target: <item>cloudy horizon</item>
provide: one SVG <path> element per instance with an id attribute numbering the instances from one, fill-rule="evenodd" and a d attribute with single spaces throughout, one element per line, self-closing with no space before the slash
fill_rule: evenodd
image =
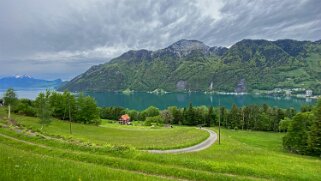
<path id="1" fill-rule="evenodd" d="M 267 1 L 235 0 L 228 1 L 218 0 L 214 1 L 210 0 L 179 0 L 175 1 L 165 0 L 148 0 L 144 1 L 136 0 L 127 1 L 123 0 L 57 0 L 53 1 L 35 0 L 22 1 L 16 0 L 0 0 L 0 62 L 1 66 L 0 77 L 18 74 L 26 74 L 34 77 L 48 79 L 60 79 L 68 80 L 82 73 L 93 65 L 104 63 L 111 59 L 129 50 L 145 49 L 154 50 L 163 48 L 181 39 L 193 39 L 201 41 L 210 46 L 224 46 L 228 47 L 243 39 L 265 39 L 270 40 L 285 39 L 306 40 L 315 41 L 321 39 L 321 1 L 315 0 L 286 0 L 282 1 L 276 0 Z"/>

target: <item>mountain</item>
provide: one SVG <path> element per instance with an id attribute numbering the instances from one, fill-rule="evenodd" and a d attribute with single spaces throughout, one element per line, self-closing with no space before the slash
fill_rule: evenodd
<path id="1" fill-rule="evenodd" d="M 312 89 L 316 93 L 321 93 L 321 45 L 319 41 L 314 42 L 308 41 L 299 41 L 286 39 L 274 41 L 244 39 L 231 46 L 230 48 L 222 47 L 211 47 L 206 45 L 202 42 L 195 40 L 181 40 L 163 49 L 153 51 L 145 50 L 129 51 L 116 58 L 104 64 L 94 66 L 84 73 L 76 77 L 58 89 L 63 90 L 67 89 L 73 91 L 116 91 L 128 89 L 142 91 L 151 91 L 157 89 L 163 89 L 167 91 L 185 91 L 189 90 L 196 91 L 216 90 L 223 91 L 251 91 L 255 89 L 262 90 L 270 90 L 276 88 L 301 88 Z"/>
<path id="2" fill-rule="evenodd" d="M 56 88 L 62 85 L 62 80 L 60 79 L 55 80 L 51 81 L 38 79 L 33 78 L 27 75 L 15 75 L 17 76 L 12 76 L 0 78 L 0 89 L 6 89 L 10 88 L 19 89 L 40 88 Z"/>

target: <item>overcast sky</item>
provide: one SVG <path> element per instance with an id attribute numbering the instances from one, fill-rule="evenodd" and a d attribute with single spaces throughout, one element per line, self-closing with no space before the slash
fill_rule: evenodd
<path id="1" fill-rule="evenodd" d="M 27 74 L 39 78 L 51 79 L 60 78 L 67 80 L 83 72 L 93 65 L 103 63 L 131 49 L 148 49 L 153 50 L 163 48 L 180 39 L 194 39 L 199 40 L 210 46 L 230 46 L 244 38 L 274 40 L 279 39 L 316 40 L 321 39 L 321 0 L 315 0 L 223 0 L 107 0 L 0 0 L 0 76 L 19 74 Z"/>

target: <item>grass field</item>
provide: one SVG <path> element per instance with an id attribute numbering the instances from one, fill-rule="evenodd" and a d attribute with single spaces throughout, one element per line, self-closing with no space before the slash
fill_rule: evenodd
<path id="1" fill-rule="evenodd" d="M 194 145 L 204 140 L 209 136 L 208 132 L 191 127 L 182 127 L 176 126 L 173 128 L 154 128 L 138 126 L 134 126 L 111 124 L 105 124 L 99 127 L 97 126 L 72 123 L 72 135 L 69 131 L 69 123 L 64 121 L 54 120 L 50 125 L 43 128 L 42 132 L 49 135 L 60 136 L 68 138 L 75 138 L 83 141 L 97 144 L 128 145 L 140 149 L 164 149 L 185 147 L 187 146 Z M 31 129 L 40 131 L 41 126 L 37 118 L 14 115 L 13 118 L 19 123 Z"/>
<path id="2" fill-rule="evenodd" d="M 18 132 L 13 129 L 3 127 L 6 122 L 2 120 L 2 128 L 0 128 L 0 180 L 41 180 L 45 178 L 49 180 L 144 180 L 176 180 L 180 179 L 189 180 L 321 180 L 321 160 L 320 158 L 297 155 L 285 152 L 282 148 L 281 141 L 283 134 L 251 131 L 237 131 L 222 129 L 222 145 L 215 144 L 208 149 L 196 153 L 176 154 L 153 154 L 131 148 L 113 147 L 84 146 L 69 141 L 52 139 L 48 140 L 40 136 L 27 136 L 22 132 Z M 86 137 L 87 130 L 96 129 L 100 130 L 103 128 L 84 125 L 83 130 L 78 137 Z M 106 124 L 104 129 L 114 129 L 114 131 L 125 131 L 122 127 Z M 53 127 L 49 129 L 60 129 L 64 130 L 64 124 L 53 122 Z M 176 129 L 159 128 L 151 131 L 167 132 L 169 134 Z M 136 131 L 149 130 L 150 128 L 138 127 Z M 135 126 L 124 129 L 127 131 L 136 130 Z M 19 117 L 15 119 L 25 119 L 22 121 L 27 121 L 27 117 Z M 182 127 L 178 129 L 184 130 L 195 129 Z M 58 130 L 50 134 L 61 134 Z M 92 135 L 95 131 L 87 131 Z M 103 134 L 99 131 L 95 134 Z M 201 131 L 196 134 L 202 134 Z M 114 142 L 112 144 L 118 144 Z"/>

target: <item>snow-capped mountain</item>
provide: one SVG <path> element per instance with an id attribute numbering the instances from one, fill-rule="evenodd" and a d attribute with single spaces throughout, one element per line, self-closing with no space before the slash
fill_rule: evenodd
<path id="1" fill-rule="evenodd" d="M 14 75 L 16 76 L 11 76 L 0 78 L 0 89 L 5 89 L 9 88 L 20 89 L 40 88 L 55 88 L 61 85 L 62 81 L 63 80 L 59 79 L 51 81 L 39 79 L 34 78 L 28 75 Z"/>

